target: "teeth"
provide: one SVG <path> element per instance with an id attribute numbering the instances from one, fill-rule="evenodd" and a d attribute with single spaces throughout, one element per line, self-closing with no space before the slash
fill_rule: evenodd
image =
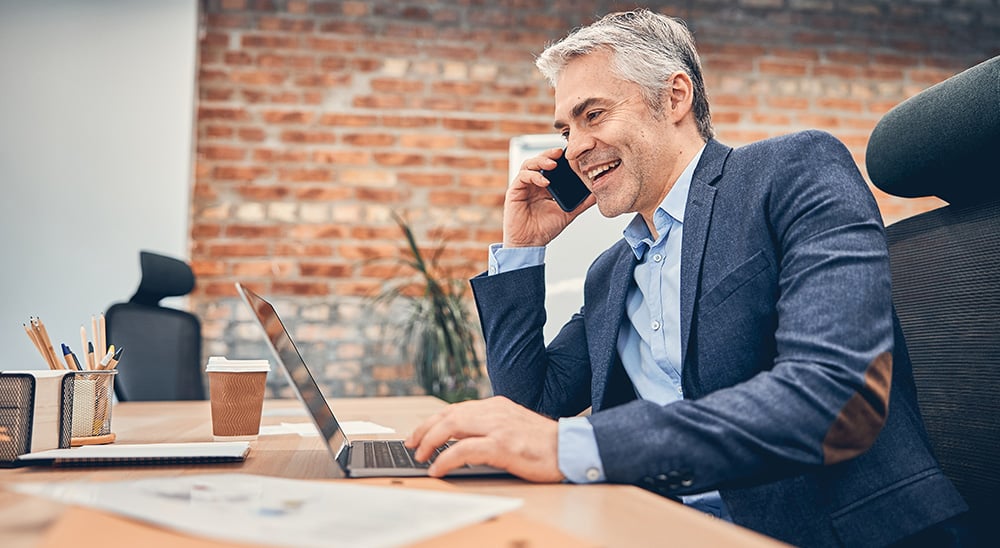
<path id="1" fill-rule="evenodd" d="M 594 180 L 598 176 L 603 173 L 620 165 L 620 161 L 617 161 L 610 164 L 608 164 L 595 168 L 591 170 L 587 173 L 589 179 Z"/>

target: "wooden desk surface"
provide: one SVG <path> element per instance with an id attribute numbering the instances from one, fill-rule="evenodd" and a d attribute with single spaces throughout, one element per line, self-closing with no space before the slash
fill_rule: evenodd
<path id="1" fill-rule="evenodd" d="M 705 546 L 709 545 L 778 546 L 777 542 L 748 530 L 721 521 L 635 487 L 616 485 L 536 485 L 512 478 L 434 480 L 429 478 L 401 479 L 339 480 L 398 485 L 406 487 L 459 489 L 466 492 L 522 498 L 524 505 L 506 524 L 523 530 L 523 542 L 506 539 L 503 544 L 537 545 L 593 543 L 598 546 Z M 334 464 L 317 438 L 294 435 L 271 435 L 258 438 L 244 463 L 196 466 L 169 466 L 78 468 L 34 467 L 0 470 L 0 487 L 12 482 L 33 481 L 104 481 L 187 474 L 239 472 L 291 478 L 322 479 L 332 478 Z M 209 402 L 131 402 L 118 404 L 113 411 L 113 428 L 119 444 L 206 441 L 212 439 Z M 0 545 L 7 547 L 45 546 L 81 518 L 81 510 L 5 490 L 0 490 Z M 333 399 L 331 403 L 340 421 L 367 420 L 393 428 L 400 434 L 367 437 L 398 438 L 446 404 L 432 397 Z M 308 421 L 296 400 L 265 401 L 263 425 Z M 499 527 L 483 523 L 451 536 L 452 544 L 498 545 L 482 537 L 497 533 Z M 108 546 L 108 538 L 92 528 L 72 531 L 75 546 Z M 183 544 L 193 546 L 226 546 L 197 539 Z M 130 523 L 129 535 L 153 528 Z M 546 537 L 545 530 L 556 531 L 555 537 Z M 126 545 L 125 539 L 117 538 L 113 544 Z M 163 545 L 176 545 L 176 537 Z M 91 518 L 101 517 L 89 510 Z"/>

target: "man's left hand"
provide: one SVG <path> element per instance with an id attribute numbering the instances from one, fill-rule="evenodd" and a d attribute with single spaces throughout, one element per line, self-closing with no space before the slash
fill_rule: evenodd
<path id="1" fill-rule="evenodd" d="M 452 404 L 417 427 L 405 441 L 406 446 L 414 449 L 417 460 L 426 461 L 437 447 L 452 439 L 460 440 L 438 456 L 427 472 L 432 476 L 439 477 L 464 465 L 486 465 L 506 470 L 526 480 L 537 482 L 561 482 L 564 478 L 558 467 L 558 423 L 521 406 L 504 397 L 495 397 L 487 399 Z"/>

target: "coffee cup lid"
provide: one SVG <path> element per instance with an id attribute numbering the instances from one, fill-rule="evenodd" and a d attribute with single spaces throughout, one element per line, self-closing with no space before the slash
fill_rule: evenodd
<path id="1" fill-rule="evenodd" d="M 266 372 L 270 370 L 269 360 L 263 359 L 233 360 L 218 356 L 211 356 L 205 370 L 209 372 Z"/>

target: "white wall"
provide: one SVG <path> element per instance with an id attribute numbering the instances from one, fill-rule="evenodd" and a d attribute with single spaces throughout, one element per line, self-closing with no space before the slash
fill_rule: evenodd
<path id="1" fill-rule="evenodd" d="M 42 318 L 56 347 L 64 341 L 80 355 L 79 326 L 111 304 L 131 297 L 139 281 L 138 253 L 141 248 L 187 259 L 197 37 L 197 1 L 63 0 L 0 0 L 0 265 L 0 370 L 46 368 L 21 326 L 33 315 Z"/>
<path id="2" fill-rule="evenodd" d="M 544 330 L 544 340 L 549 343 L 573 314 L 579 311 L 583 303 L 583 286 L 587 270 L 596 257 L 622 237 L 623 230 L 632 219 L 632 215 L 624 215 L 611 219 L 603 217 L 595 205 L 579 216 L 554 240 L 546 248 L 545 264 L 547 321 Z M 513 138 L 510 144 L 508 181 L 512 181 L 524 160 L 547 149 L 565 146 L 563 138 L 556 134 L 526 135 Z"/>

